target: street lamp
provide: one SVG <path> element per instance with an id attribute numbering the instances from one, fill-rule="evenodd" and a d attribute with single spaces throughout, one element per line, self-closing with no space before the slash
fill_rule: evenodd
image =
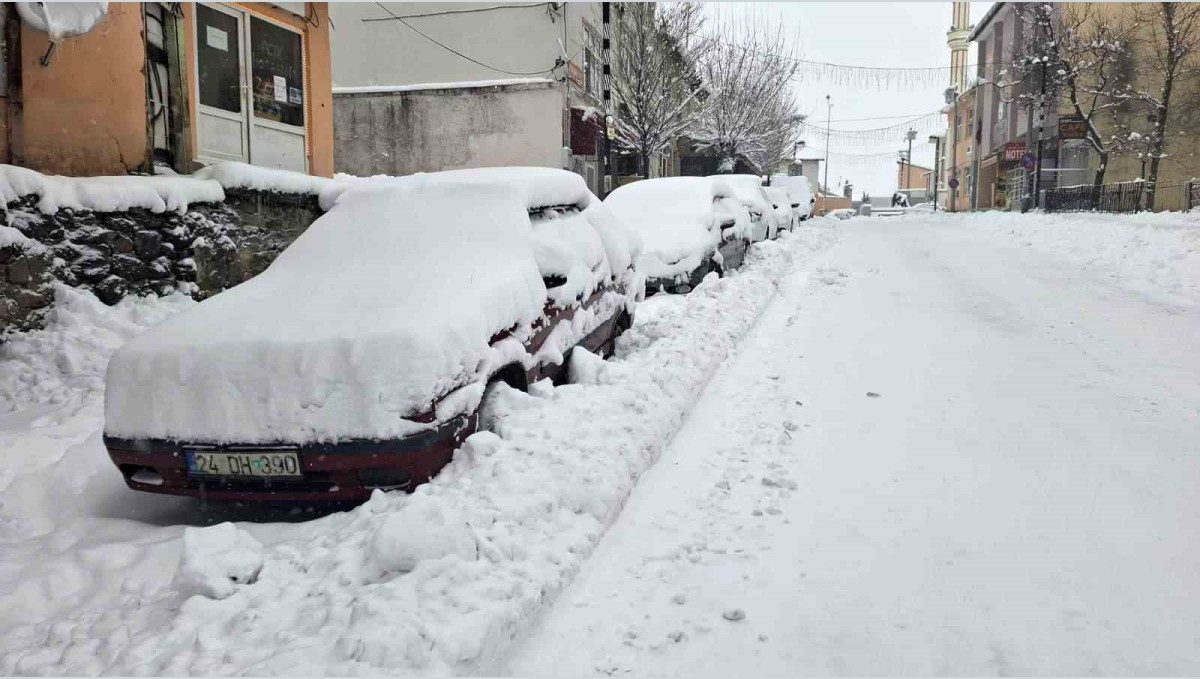
<path id="1" fill-rule="evenodd" d="M 906 186 L 910 193 L 910 198 L 912 189 L 911 174 L 912 163 L 911 159 L 912 145 L 913 140 L 916 138 L 917 134 L 916 130 L 910 128 L 906 133 L 905 137 L 908 142 L 908 149 L 906 159 L 907 163 Z"/>
<path id="2" fill-rule="evenodd" d="M 935 160 L 931 181 L 933 188 L 933 198 L 932 203 L 934 212 L 937 212 L 939 181 L 939 173 L 941 158 L 941 137 L 937 135 L 930 135 L 929 141 L 935 145 Z"/>

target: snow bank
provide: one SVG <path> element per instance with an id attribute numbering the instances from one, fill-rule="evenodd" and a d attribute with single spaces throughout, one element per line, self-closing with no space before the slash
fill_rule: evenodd
<path id="1" fill-rule="evenodd" d="M 636 269 L 650 277 L 670 277 L 689 274 L 717 249 L 721 239 L 719 225 L 725 219 L 735 219 L 735 234 L 749 238 L 749 214 L 728 199 L 734 194 L 723 178 L 673 177 L 638 181 L 619 187 L 603 201 L 614 215 L 638 234 L 642 243 L 642 254 L 636 262 Z"/>
<path id="2" fill-rule="evenodd" d="M 619 359 L 596 366 L 589 385 L 539 386 L 536 397 L 499 386 L 486 402 L 497 432 L 474 434 L 443 473 L 413 495 L 377 493 L 358 510 L 305 524 L 265 551 L 257 579 L 223 600 L 194 598 L 178 610 L 163 591 L 129 596 L 120 606 L 100 601 L 107 623 L 93 624 L 100 611 L 81 611 L 74 620 L 56 622 L 57 633 L 19 631 L 30 642 L 0 657 L 0 672 L 98 674 L 465 674 L 482 671 L 572 579 L 621 508 L 641 473 L 652 465 L 685 418 L 698 393 L 749 330 L 796 259 L 829 244 L 833 230 L 818 227 L 755 246 L 738 276 L 708 279 L 696 290 L 641 322 L 619 342 Z M 102 642 L 101 653 L 65 652 L 67 647 L 89 648 Z"/>
<path id="3" fill-rule="evenodd" d="M 319 196 L 323 209 L 328 210 L 341 192 L 347 188 L 347 179 L 339 180 L 279 169 L 261 167 L 239 162 L 220 162 L 201 169 L 190 176 L 197 179 L 214 180 L 226 189 L 237 188 L 293 194 L 305 194 Z"/>
<path id="4" fill-rule="evenodd" d="M 0 226 L 0 248 L 16 246 L 28 252 L 36 254 L 41 254 L 47 252 L 48 248 L 41 243 L 27 237 L 19 230 L 15 228 L 7 226 Z"/>
<path id="5" fill-rule="evenodd" d="M 968 216 L 943 214 L 943 218 L 956 220 L 972 232 L 1010 239 L 1025 247 L 1062 259 L 1072 266 L 1096 272 L 1122 286 L 1179 303 L 1200 304 L 1200 215 L 1176 213 L 1141 213 L 1130 215 L 1028 213 L 1017 220 L 1007 213 L 987 212 Z"/>
<path id="6" fill-rule="evenodd" d="M 184 533 L 184 547 L 174 584 L 175 589 L 184 597 L 199 596 L 215 599 L 223 599 L 233 594 L 239 586 L 252 583 L 256 580 L 263 566 L 263 550 L 261 544 L 248 533 L 227 522 L 215 526 L 203 528 L 187 528 Z"/>
<path id="7" fill-rule="evenodd" d="M 220 183 L 211 180 L 177 176 L 169 177 L 123 176 L 77 178 L 45 175 L 28 169 L 9 165 L 0 165 L 0 200 L 7 204 L 28 195 L 39 195 L 38 210 L 50 215 L 64 208 L 111 212 L 142 208 L 158 213 L 169 211 L 185 212 L 189 204 L 195 202 L 219 202 L 224 200 L 224 193 Z"/>
<path id="8" fill-rule="evenodd" d="M 411 84 L 405 85 L 342 86 L 333 88 L 333 94 L 372 94 L 397 93 L 429 90 L 478 88 L 538 84 L 553 84 L 553 79 L 538 77 L 518 77 L 516 78 L 485 80 Z"/>
<path id="9" fill-rule="evenodd" d="M 33 404 L 56 405 L 82 402 L 99 397 L 103 392 L 105 370 L 110 356 L 124 343 L 147 328 L 180 311 L 196 304 L 191 298 L 181 293 L 165 297 L 127 297 L 115 306 L 110 307 L 100 302 L 92 293 L 56 283 L 54 307 L 47 316 L 46 327 L 41 330 L 13 335 L 0 345 L 0 412 L 13 412 Z"/>

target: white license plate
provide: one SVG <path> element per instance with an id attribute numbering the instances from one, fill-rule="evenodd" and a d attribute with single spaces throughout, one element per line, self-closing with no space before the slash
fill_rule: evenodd
<path id="1" fill-rule="evenodd" d="M 299 477 L 303 475 L 298 454 L 294 452 L 260 451 L 242 452 L 211 452 L 187 451 L 185 455 L 188 472 L 194 475 L 251 478 L 274 477 Z"/>

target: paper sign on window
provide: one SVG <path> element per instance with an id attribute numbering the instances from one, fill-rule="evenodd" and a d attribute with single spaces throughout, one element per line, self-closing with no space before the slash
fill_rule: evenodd
<path id="1" fill-rule="evenodd" d="M 287 103 L 287 90 L 286 77 L 276 75 L 273 76 L 274 86 L 274 100 L 280 102 Z"/>
<path id="2" fill-rule="evenodd" d="M 288 103 L 298 105 L 302 103 L 302 92 L 300 88 L 294 87 L 288 87 Z"/>
<path id="3" fill-rule="evenodd" d="M 206 26 L 206 41 L 208 46 L 223 51 L 228 51 L 228 33 L 213 26 Z"/>

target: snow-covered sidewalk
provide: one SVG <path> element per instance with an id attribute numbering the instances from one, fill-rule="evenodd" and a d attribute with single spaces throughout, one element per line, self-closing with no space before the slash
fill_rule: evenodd
<path id="1" fill-rule="evenodd" d="M 1008 215 L 846 221 L 841 244 L 787 281 L 734 361 L 715 379 L 657 466 L 644 476 L 616 524 L 550 613 L 490 671 L 545 675 L 669 675 L 1194 674 L 1200 670 L 1200 554 L 1194 537 L 1200 509 L 1200 322 L 1188 244 L 1200 232 L 1155 237 L 1116 217 L 1036 218 Z M 1175 228 L 1196 227 L 1196 218 L 1174 216 Z M 1095 242 L 1085 256 L 1087 228 Z"/>
<path id="2" fill-rule="evenodd" d="M 541 383 L 527 395 L 509 390 L 496 396 L 496 434 L 479 433 L 436 480 L 410 496 L 379 494 L 365 506 L 300 524 L 240 524 L 184 533 L 183 525 L 206 520 L 187 500 L 143 496 L 124 490 L 99 443 L 98 390 L 70 394 L 78 409 L 67 412 L 48 400 L 39 405 L 49 416 L 16 415 L 9 433 L 14 451 L 37 437 L 45 439 L 43 471 L 32 475 L 13 464 L 8 485 L 13 498 L 38 497 L 2 508 L 12 527 L 0 558 L 0 673 L 33 674 L 460 674 L 490 663 L 574 575 L 621 508 L 639 475 L 655 461 L 709 379 L 737 345 L 775 293 L 778 279 L 836 239 L 836 223 L 829 221 L 755 248 L 744 269 L 728 279 L 710 279 L 689 296 L 647 303 L 635 327 L 619 344 L 619 360 L 604 362 L 582 356 L 573 366 L 578 384 L 555 388 Z M 55 328 L 32 338 L 26 353 L 49 352 L 52 373 L 61 353 L 47 337 L 88 331 L 86 327 Z M 117 342 L 115 338 L 90 353 L 100 365 Z M 93 309 L 94 324 L 107 323 L 103 309 Z M 56 492 L 68 499 L 55 506 Z"/>

